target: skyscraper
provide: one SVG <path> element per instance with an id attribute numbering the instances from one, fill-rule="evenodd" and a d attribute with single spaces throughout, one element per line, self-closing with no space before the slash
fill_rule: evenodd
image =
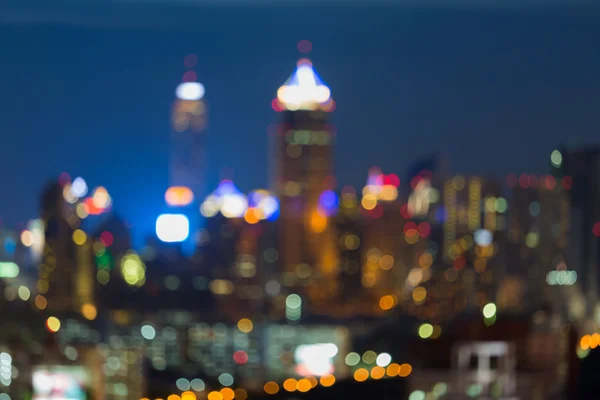
<path id="1" fill-rule="evenodd" d="M 197 56 L 191 54 L 185 58 L 184 64 L 189 69 L 183 76 L 183 82 L 176 87 L 176 97 L 172 109 L 171 161 L 170 174 L 170 187 L 165 196 L 166 202 L 172 206 L 185 206 L 192 202 L 193 198 L 199 199 L 201 195 L 205 164 L 205 156 L 203 139 L 208 120 L 207 108 L 203 99 L 205 92 L 204 86 L 197 81 L 197 74 L 193 69 L 197 62 Z"/>
<path id="2" fill-rule="evenodd" d="M 278 91 L 277 97 L 273 102 L 273 108 L 282 112 L 275 136 L 275 173 L 273 189 L 280 200 L 280 225 L 279 229 L 280 265 L 288 277 L 295 276 L 300 280 L 315 281 L 309 287 L 314 289 L 310 296 L 315 303 L 319 303 L 324 297 L 335 293 L 337 283 L 334 278 L 338 271 L 337 239 L 330 217 L 337 205 L 337 196 L 332 190 L 335 185 L 333 170 L 333 155 L 334 129 L 328 122 L 328 113 L 335 108 L 329 89 L 318 76 L 309 60 L 303 59 L 298 62 L 296 70 Z"/>

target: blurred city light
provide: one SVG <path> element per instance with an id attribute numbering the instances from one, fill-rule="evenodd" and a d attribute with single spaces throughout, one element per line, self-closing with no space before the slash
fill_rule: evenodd
<path id="1" fill-rule="evenodd" d="M 156 221 L 156 234 L 160 240 L 167 243 L 180 242 L 185 241 L 189 235 L 189 221 L 186 215 L 180 214 L 161 214 Z"/>

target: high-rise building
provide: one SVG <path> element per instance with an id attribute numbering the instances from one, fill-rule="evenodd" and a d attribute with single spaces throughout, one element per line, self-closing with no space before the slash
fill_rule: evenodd
<path id="1" fill-rule="evenodd" d="M 193 69 L 197 62 L 197 56 L 190 55 L 185 58 L 185 64 L 188 69 L 183 76 L 183 82 L 176 87 L 176 97 L 172 109 L 171 160 L 170 175 L 170 188 L 165 195 L 166 203 L 172 206 L 185 206 L 189 204 L 195 199 L 200 199 L 204 178 L 205 161 L 204 136 L 208 121 L 207 105 L 204 100 L 205 89 L 203 85 L 197 81 L 197 74 Z"/>
<path id="2" fill-rule="evenodd" d="M 208 121 L 207 105 L 204 100 L 205 89 L 203 85 L 197 81 L 197 75 L 193 68 L 197 65 L 197 56 L 188 54 L 184 62 L 187 70 L 183 76 L 183 82 L 176 87 L 176 98 L 173 104 L 172 111 L 171 158 L 169 186 L 165 194 L 165 201 L 170 208 L 177 209 L 177 213 L 160 215 L 157 221 L 157 236 L 164 242 L 182 242 L 189 238 L 190 228 L 197 225 L 197 205 L 202 195 L 205 169 L 205 158 L 204 137 Z"/>
<path id="3" fill-rule="evenodd" d="M 293 274 L 309 277 L 310 284 L 305 286 L 313 303 L 319 304 L 337 292 L 338 256 L 337 236 L 331 217 L 337 207 L 337 196 L 333 190 L 335 186 L 333 167 L 333 146 L 335 131 L 329 123 L 329 113 L 335 107 L 329 89 L 320 79 L 309 60 L 303 59 L 298 62 L 296 70 L 278 91 L 273 107 L 282 113 L 275 134 L 275 155 L 276 162 L 273 189 L 280 201 L 280 211 L 278 243 L 282 273 Z"/>

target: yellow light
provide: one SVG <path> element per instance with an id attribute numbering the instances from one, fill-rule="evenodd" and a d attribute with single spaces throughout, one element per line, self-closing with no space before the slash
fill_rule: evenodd
<path id="1" fill-rule="evenodd" d="M 369 194 L 364 195 L 361 201 L 361 203 L 362 207 L 366 210 L 372 210 L 376 207 L 377 203 L 377 199 L 374 195 L 369 193 Z"/>
<path id="2" fill-rule="evenodd" d="M 104 270 L 99 270 L 96 275 L 98 282 L 104 285 L 105 285 L 109 282 L 110 278 L 109 272 Z"/>
<path id="3" fill-rule="evenodd" d="M 359 382 L 362 382 L 368 379 L 369 375 L 369 372 L 364 368 L 358 368 L 354 373 L 354 379 Z"/>
<path id="4" fill-rule="evenodd" d="M 396 363 L 393 363 L 389 364 L 386 370 L 386 372 L 389 377 L 393 377 L 398 375 L 400 370 L 400 365 Z"/>
<path id="5" fill-rule="evenodd" d="M 235 389 L 234 394 L 235 392 L 235 399 L 238 400 L 246 400 L 248 397 L 247 391 L 246 390 L 242 388 L 237 388 L 239 389 Z"/>
<path id="6" fill-rule="evenodd" d="M 379 261 L 380 265 L 383 270 L 389 270 L 393 267 L 394 263 L 394 258 L 390 255 L 383 255 Z"/>
<path id="7" fill-rule="evenodd" d="M 197 399 L 196 394 L 190 391 L 184 391 L 181 396 L 181 400 L 195 400 Z"/>
<path id="8" fill-rule="evenodd" d="M 79 218 L 84 219 L 88 217 L 89 215 L 89 206 L 85 203 L 79 203 L 76 208 L 76 213 Z"/>
<path id="9" fill-rule="evenodd" d="M 49 331 L 53 332 L 57 332 L 60 329 L 61 325 L 60 320 L 59 322 L 58 318 L 52 316 L 48 318 L 46 322 L 46 325 Z"/>
<path id="10" fill-rule="evenodd" d="M 24 246 L 29 247 L 33 245 L 34 239 L 32 232 L 28 230 L 24 230 L 21 234 L 21 241 Z"/>
<path id="11" fill-rule="evenodd" d="M 103 187 L 98 187 L 94 192 L 92 199 L 92 203 L 97 209 L 103 210 L 107 208 L 111 205 L 112 200 L 107 190 Z"/>
<path id="12" fill-rule="evenodd" d="M 398 375 L 401 377 L 406 377 L 410 375 L 412 371 L 412 366 L 409 364 L 405 364 L 407 363 L 400 365 L 400 369 Z"/>
<path id="13" fill-rule="evenodd" d="M 320 384 L 325 387 L 329 387 L 333 385 L 335 382 L 335 376 L 330 374 L 329 374 L 322 376 L 320 379 Z"/>
<path id="14" fill-rule="evenodd" d="M 424 302 L 427 296 L 427 290 L 423 287 L 419 286 L 414 289 L 412 295 L 414 302 L 418 304 Z"/>
<path id="15" fill-rule="evenodd" d="M 190 204 L 194 200 L 194 196 L 192 191 L 188 188 L 183 186 L 174 186 L 169 188 L 168 188 L 165 194 L 165 200 L 168 205 L 173 206 L 185 206 Z"/>
<path id="16" fill-rule="evenodd" d="M 290 379 L 285 380 L 283 384 L 283 386 L 286 391 L 293 392 L 297 389 L 297 383 L 296 379 L 292 378 L 288 378 Z"/>
<path id="17" fill-rule="evenodd" d="M 315 233 L 320 233 L 324 231 L 326 229 L 327 225 L 327 217 L 318 211 L 316 211 L 311 214 L 310 220 L 310 224 L 311 230 Z"/>
<path id="18" fill-rule="evenodd" d="M 87 238 L 86 234 L 83 230 L 79 229 L 78 229 L 73 232 L 72 238 L 74 243 L 78 245 L 82 245 L 86 242 Z"/>
<path id="19" fill-rule="evenodd" d="M 253 323 L 250 319 L 246 318 L 243 318 L 239 320 L 237 325 L 239 330 L 244 333 L 250 333 L 253 329 Z"/>
<path id="20" fill-rule="evenodd" d="M 145 282 L 145 273 L 146 269 L 144 264 L 139 256 L 133 251 L 129 251 L 127 254 L 122 257 L 121 262 L 121 272 L 124 279 L 129 285 L 134 286 L 142 286 Z"/>
<path id="21" fill-rule="evenodd" d="M 301 392 L 308 392 L 312 387 L 311 381 L 305 378 L 304 379 L 300 379 L 297 383 L 297 390 Z"/>
<path id="22" fill-rule="evenodd" d="M 428 323 L 423 323 L 425 324 L 420 325 L 418 332 L 419 336 L 423 339 L 427 339 L 431 337 L 433 333 L 433 327 L 432 325 Z"/>
<path id="23" fill-rule="evenodd" d="M 379 302 L 380 308 L 383 310 L 389 310 L 394 307 L 396 302 L 394 296 L 390 295 L 386 295 L 382 296 Z"/>
<path id="24" fill-rule="evenodd" d="M 45 297 L 41 295 L 37 295 L 35 298 L 35 304 L 38 309 L 43 310 L 47 307 L 47 301 Z"/>
<path id="25" fill-rule="evenodd" d="M 385 368 L 378 366 L 376 366 L 372 368 L 371 373 L 371 377 L 374 379 L 381 379 L 385 374 Z"/>
<path id="26" fill-rule="evenodd" d="M 208 394 L 207 399 L 210 400 L 223 400 L 223 398 L 220 392 L 216 391 L 212 391 Z"/>
<path id="27" fill-rule="evenodd" d="M 275 394 L 279 392 L 279 386 L 276 382 L 270 381 L 272 382 L 268 382 L 264 385 L 264 389 L 265 393 L 270 394 L 270 395 Z"/>
<path id="28" fill-rule="evenodd" d="M 87 303 L 81 306 L 81 313 L 85 318 L 89 320 L 93 320 L 96 319 L 97 315 L 97 310 L 95 306 L 89 303 Z"/>
<path id="29" fill-rule="evenodd" d="M 234 391 L 230 388 L 224 388 L 220 390 L 221 395 L 223 398 L 223 400 L 233 400 L 235 396 L 235 395 Z"/>

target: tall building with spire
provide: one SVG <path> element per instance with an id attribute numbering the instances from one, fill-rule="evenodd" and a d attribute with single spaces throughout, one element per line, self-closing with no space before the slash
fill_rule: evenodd
<path id="1" fill-rule="evenodd" d="M 312 293 L 306 293 L 316 306 L 337 291 L 338 256 L 337 237 L 330 218 L 337 205 L 337 196 L 332 190 L 335 186 L 333 167 L 333 147 L 335 131 L 329 123 L 329 113 L 336 107 L 329 89 L 322 81 L 308 59 L 302 59 L 289 79 L 280 87 L 272 104 L 274 109 L 282 113 L 275 134 L 275 175 L 272 183 L 274 191 L 280 199 L 280 213 L 278 241 L 280 249 L 280 263 L 283 269 L 284 279 L 291 286 L 306 287 Z"/>
<path id="2" fill-rule="evenodd" d="M 203 85 L 197 81 L 197 74 L 194 69 L 197 63 L 197 56 L 192 54 L 185 58 L 184 63 L 187 70 L 175 91 L 176 97 L 172 107 L 171 116 L 170 164 L 169 187 L 165 193 L 165 203 L 176 212 L 159 216 L 157 223 L 157 234 L 162 241 L 171 242 L 184 242 L 189 236 L 190 226 L 196 226 L 197 206 L 202 196 L 206 163 L 205 158 L 204 137 L 208 121 L 207 105 L 204 100 L 205 89 Z"/>

